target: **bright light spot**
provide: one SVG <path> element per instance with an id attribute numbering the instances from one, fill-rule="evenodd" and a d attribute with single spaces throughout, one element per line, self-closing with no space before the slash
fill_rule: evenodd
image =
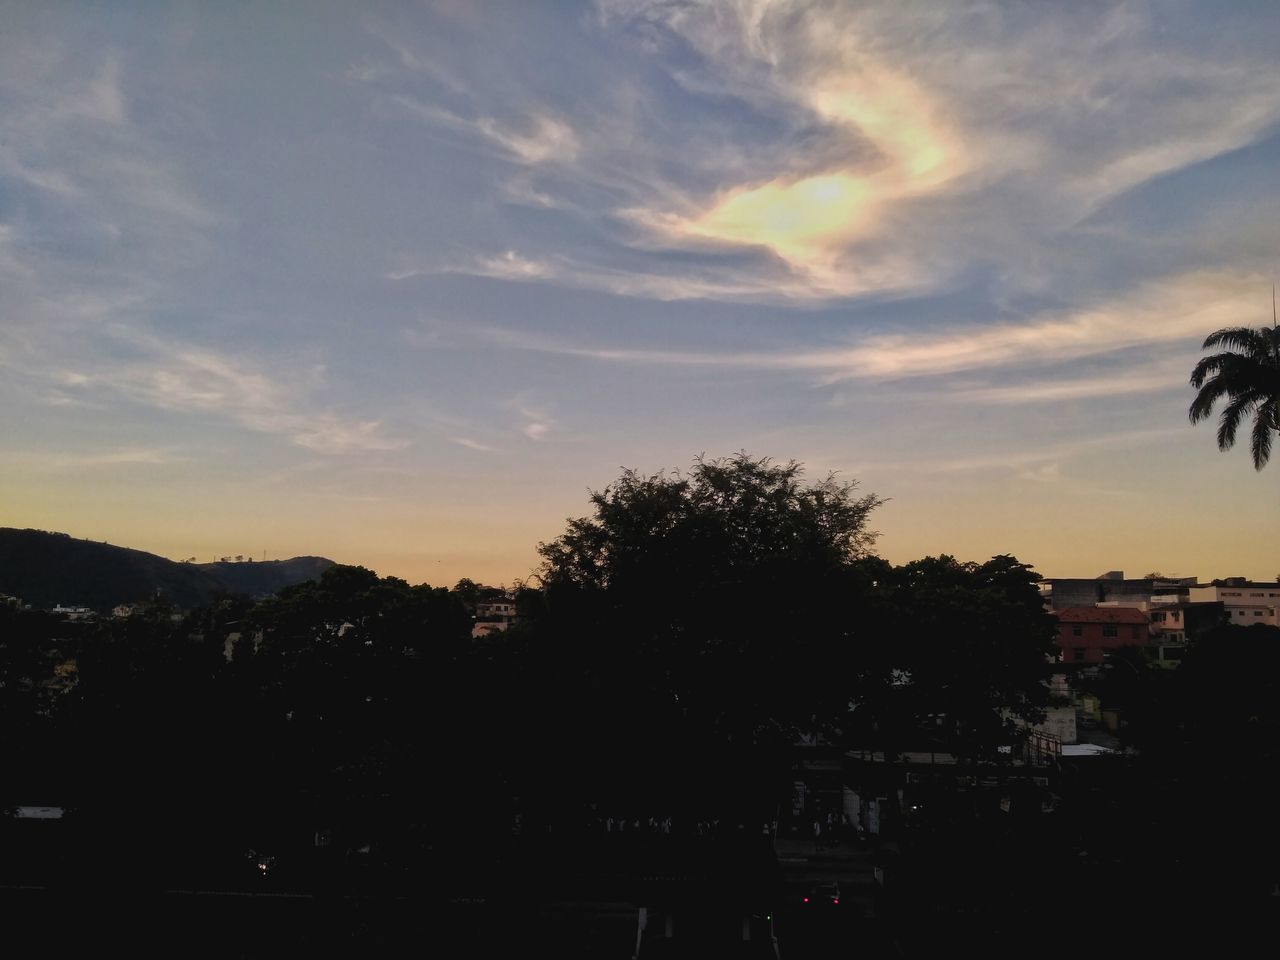
<path id="1" fill-rule="evenodd" d="M 734 190 L 706 213 L 687 225 L 690 233 L 714 239 L 769 246 L 786 259 L 804 261 L 810 259 L 823 248 L 853 233 L 862 223 L 871 196 L 866 180 L 841 173 L 806 178 L 791 183 L 775 180 L 760 187 Z"/>
<path id="2" fill-rule="evenodd" d="M 772 180 L 737 185 L 718 194 L 709 205 L 689 216 L 641 210 L 627 211 L 639 222 L 656 231 L 684 240 L 699 238 L 730 243 L 767 247 L 818 285 L 837 289 L 848 284 L 848 255 L 856 242 L 872 235 L 886 222 L 885 212 L 898 201 L 929 194 L 968 170 L 972 164 L 964 145 L 952 129 L 940 104 L 911 78 L 867 56 L 851 64 L 816 70 L 795 93 L 829 125 L 855 130 L 867 147 L 852 151 L 819 174 L 799 178 L 794 172 L 801 163 L 784 161 Z"/>

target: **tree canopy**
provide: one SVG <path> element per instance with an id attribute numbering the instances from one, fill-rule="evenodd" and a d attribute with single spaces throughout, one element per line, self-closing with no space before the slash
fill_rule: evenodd
<path id="1" fill-rule="evenodd" d="M 857 678 L 850 729 L 862 744 L 909 748 L 927 728 L 930 743 L 955 754 L 988 757 L 1013 739 L 1015 726 L 1042 721 L 1047 703 L 1056 621 L 1045 610 L 1036 585 L 1040 577 L 1013 556 L 997 556 L 984 563 L 962 562 L 946 555 L 927 558 L 894 568 L 885 563 L 869 602 L 879 627 Z"/>
<path id="2" fill-rule="evenodd" d="M 548 626 L 554 639 L 582 646 L 574 655 L 596 672 L 643 679 L 649 697 L 658 703 L 678 704 L 681 716 L 695 718 L 725 736 L 748 740 L 807 721 L 825 695 L 820 683 L 840 654 L 835 639 L 857 577 L 856 563 L 867 556 L 875 537 L 866 522 L 881 500 L 833 477 L 807 485 L 797 462 L 781 464 L 743 454 L 724 460 L 697 460 L 688 474 L 624 472 L 617 482 L 591 496 L 594 515 L 569 521 L 565 535 L 540 547 Z"/>
<path id="3" fill-rule="evenodd" d="M 1010 556 L 970 565 L 941 556 L 896 569 L 873 555 L 869 516 L 883 501 L 833 477 L 807 484 L 798 463 L 782 464 L 741 454 L 724 460 L 696 460 L 689 473 L 625 473 L 612 485 L 591 495 L 592 515 L 571 520 L 563 536 L 541 546 L 545 611 L 537 626 L 540 655 L 559 710 L 574 713 L 582 724 L 596 724 L 624 754 L 678 753 L 680 744 L 697 743 L 702 755 L 770 752 L 794 743 L 798 732 L 816 732 L 840 742 L 906 749 L 919 742 L 924 727 L 958 753 L 987 755 L 1009 741 L 1011 723 L 1040 720 L 1054 627 L 1041 605 L 1033 571 Z"/>

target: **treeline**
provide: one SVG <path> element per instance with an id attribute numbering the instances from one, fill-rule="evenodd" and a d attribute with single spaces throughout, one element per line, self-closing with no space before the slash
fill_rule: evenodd
<path id="1" fill-rule="evenodd" d="M 141 837 L 170 872 L 230 870 L 251 851 L 301 863 L 368 850 L 387 875 L 404 876 L 429 863 L 497 863 L 513 833 L 569 828 L 605 814 L 770 820 L 790 785 L 789 751 L 800 735 L 818 735 L 837 746 L 884 751 L 931 749 L 1000 763 L 1019 726 L 1043 717 L 1055 630 L 1028 566 L 1007 555 L 976 564 L 938 556 L 895 567 L 874 555 L 869 518 L 880 501 L 834 479 L 805 483 L 800 466 L 742 457 L 697 463 L 687 474 L 623 474 L 557 539 L 542 545 L 539 581 L 515 591 L 519 619 L 507 631 L 472 638 L 473 613 L 484 590 L 466 580 L 453 589 L 410 584 L 357 567 L 337 566 L 260 604 L 230 596 L 175 621 L 163 608 L 129 619 L 75 624 L 0 606 L 0 760 L 8 774 L 0 805 L 59 803 L 98 850 L 76 854 L 98 864 L 140 864 L 132 850 Z M 1172 679 L 1134 670 L 1130 731 L 1160 763 L 1156 774 L 1193 792 L 1195 771 L 1215 770 L 1245 792 L 1262 784 L 1231 764 L 1275 757 L 1274 643 L 1195 654 Z M 1225 678 L 1245 686 L 1247 697 L 1226 694 Z"/>
<path id="2" fill-rule="evenodd" d="M 338 566 L 261 604 L 228 597 L 177 622 L 162 614 L 74 626 L 16 610 L 4 611 L 2 704 L 9 804 L 40 798 L 69 804 L 112 836 L 123 822 L 199 823 L 212 845 L 277 845 L 332 830 L 348 845 L 438 843 L 464 835 L 473 847 L 525 825 L 588 817 L 593 808 L 660 810 L 690 818 L 774 808 L 788 775 L 787 751 L 801 733 L 874 749 L 911 748 L 921 736 L 962 755 L 996 757 L 1018 722 L 1037 720 L 1043 707 L 1053 624 L 1041 607 L 1032 570 L 1009 556 L 974 565 L 943 556 L 895 567 L 874 556 L 868 519 L 880 500 L 832 479 L 806 484 L 800 466 L 741 457 L 697 462 L 688 474 L 627 474 L 591 499 L 592 514 L 569 522 L 564 536 L 543 545 L 539 583 L 516 591 L 519 619 L 507 632 L 471 638 L 472 612 L 481 590 L 467 580 L 452 590 L 379 577 L 363 568 Z"/>

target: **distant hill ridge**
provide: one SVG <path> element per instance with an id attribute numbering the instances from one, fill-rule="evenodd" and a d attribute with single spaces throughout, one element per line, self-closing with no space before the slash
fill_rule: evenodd
<path id="1" fill-rule="evenodd" d="M 255 595 L 274 593 L 288 585 L 317 578 L 335 562 L 323 557 L 300 557 L 275 561 L 180 563 L 146 552 L 35 529 L 0 528 L 0 592 L 18 597 L 35 607 L 50 607 L 57 604 L 87 606 L 103 612 L 118 604 L 140 602 L 158 597 L 180 607 L 200 606 L 221 592 Z"/>

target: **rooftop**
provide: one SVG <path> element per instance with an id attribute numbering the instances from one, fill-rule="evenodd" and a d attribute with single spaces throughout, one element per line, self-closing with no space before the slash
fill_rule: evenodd
<path id="1" fill-rule="evenodd" d="M 1148 615 L 1139 609 L 1124 607 L 1069 607 L 1052 612 L 1063 622 L 1118 624 L 1148 624 Z"/>

